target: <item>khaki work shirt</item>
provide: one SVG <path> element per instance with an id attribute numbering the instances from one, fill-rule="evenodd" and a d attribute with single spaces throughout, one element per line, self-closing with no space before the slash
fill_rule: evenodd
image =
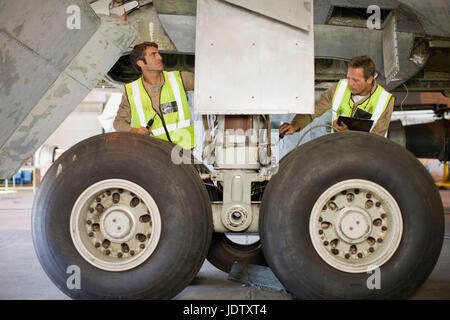
<path id="1" fill-rule="evenodd" d="M 121 103 L 113 124 L 115 129 L 122 132 L 127 132 L 131 130 L 131 110 L 127 95 L 125 90 L 125 93 L 123 94 Z M 157 85 L 153 86 L 143 80 L 144 87 L 150 97 L 153 106 L 159 115 L 161 115 L 159 107 L 160 103 L 160 96 L 161 88 L 164 84 L 164 78 L 161 74 L 162 81 L 161 85 Z M 189 91 L 194 90 L 194 73 L 186 71 L 182 71 L 181 76 L 183 84 L 185 91 Z"/>
<path id="2" fill-rule="evenodd" d="M 305 127 L 317 117 L 319 117 L 328 110 L 332 107 L 332 100 L 337 87 L 337 83 L 328 89 L 316 100 L 315 105 L 315 112 L 313 115 L 305 114 L 297 114 L 292 121 L 291 124 L 294 127 L 295 131 L 298 131 Z M 381 136 L 385 136 L 389 126 L 391 117 L 394 107 L 394 100 L 392 96 L 386 108 L 376 123 L 371 133 L 373 133 Z M 361 104 L 365 102 L 371 95 L 361 100 L 357 103 L 355 103 L 352 111 L 352 115 L 356 112 L 356 108 Z M 377 87 L 377 83 L 375 81 L 372 89 L 371 94 L 375 91 Z"/>

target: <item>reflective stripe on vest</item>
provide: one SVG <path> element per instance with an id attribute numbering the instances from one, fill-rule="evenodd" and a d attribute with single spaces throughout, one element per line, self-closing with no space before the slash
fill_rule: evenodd
<path id="1" fill-rule="evenodd" d="M 336 120 L 341 114 L 351 117 L 352 115 L 353 107 L 350 102 L 351 98 L 351 91 L 348 85 L 348 79 L 343 79 L 339 81 L 339 82 L 332 100 L 332 121 Z M 370 119 L 374 121 L 370 131 L 372 131 L 376 124 L 379 119 L 386 108 L 392 96 L 392 95 L 379 85 L 378 84 L 376 89 L 367 100 L 358 106 L 359 109 L 366 101 L 367 103 L 363 110 L 368 109 L 372 111 L 371 113 L 372 115 Z"/>
<path id="2" fill-rule="evenodd" d="M 160 105 L 165 104 L 169 104 L 175 101 L 178 108 L 173 112 L 167 113 L 163 115 L 167 130 L 173 143 L 177 144 L 186 149 L 194 148 L 196 143 L 194 132 L 194 127 L 191 123 L 191 118 L 188 101 L 182 83 L 180 72 L 168 72 L 162 71 L 165 81 L 160 93 Z M 145 127 L 150 119 L 154 119 L 154 122 L 150 129 L 155 137 L 164 140 L 168 140 L 162 121 L 160 117 L 153 108 L 151 100 L 144 86 L 142 77 L 130 83 L 125 85 L 126 92 L 130 105 L 132 126 L 136 128 Z"/>

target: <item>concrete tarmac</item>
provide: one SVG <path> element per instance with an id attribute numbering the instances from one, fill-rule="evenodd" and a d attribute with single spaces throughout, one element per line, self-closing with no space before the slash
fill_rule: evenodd
<path id="1" fill-rule="evenodd" d="M 0 192 L 0 300 L 18 299 L 23 300 L 65 300 L 69 298 L 58 289 L 50 280 L 40 266 L 33 247 L 31 235 L 31 209 L 34 195 L 32 191 L 26 190 L 13 192 Z M 262 289 L 228 280 L 228 275 L 213 266 L 206 260 L 199 273 L 192 283 L 174 298 L 185 300 L 270 300 L 274 299 L 285 300 L 293 299 L 289 294 L 271 290 Z M 440 190 L 446 212 L 445 219 L 446 226 L 444 243 L 438 263 L 429 278 L 411 299 L 419 299 L 432 300 L 437 299 L 450 300 L 450 190 Z"/>

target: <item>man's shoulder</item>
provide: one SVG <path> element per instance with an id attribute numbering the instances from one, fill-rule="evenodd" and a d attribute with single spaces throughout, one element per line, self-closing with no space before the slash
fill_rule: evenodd
<path id="1" fill-rule="evenodd" d="M 131 85 L 136 82 L 141 78 L 143 77 L 141 76 L 136 79 L 125 84 L 124 86 L 126 87 L 127 85 Z"/>

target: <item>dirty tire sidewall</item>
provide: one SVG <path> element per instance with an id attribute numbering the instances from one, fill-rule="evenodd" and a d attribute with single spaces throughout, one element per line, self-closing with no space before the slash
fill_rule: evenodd
<path id="1" fill-rule="evenodd" d="M 231 271 L 234 262 L 237 262 L 241 264 L 250 264 L 263 266 L 267 266 L 262 249 L 260 240 L 252 244 L 246 245 L 236 243 L 232 241 L 223 233 L 214 233 L 209 251 L 207 257 L 208 261 L 217 268 L 227 273 Z"/>
<path id="2" fill-rule="evenodd" d="M 47 274 L 57 287 L 70 297 L 77 299 L 165 299 L 173 297 L 189 284 L 201 268 L 209 248 L 212 232 L 212 216 L 207 193 L 195 169 L 190 165 L 173 165 L 170 156 L 171 145 L 163 141 L 128 133 L 112 133 L 91 138 L 79 143 L 63 154 L 50 169 L 43 180 L 35 199 L 33 207 L 32 224 L 33 241 L 40 262 Z M 131 270 L 117 272 L 105 271 L 95 267 L 83 259 L 76 249 L 71 238 L 69 227 L 71 211 L 76 200 L 83 191 L 94 183 L 108 179 L 122 179 L 130 181 L 144 188 L 154 198 L 159 210 L 162 228 L 160 238 L 155 250 L 145 262 Z M 81 289 L 68 289 L 67 282 L 70 276 L 67 272 L 69 266 L 76 266 L 80 268 L 81 279 L 80 283 Z"/>
<path id="3" fill-rule="evenodd" d="M 398 145 L 383 138 L 361 132 L 345 132 L 324 136 L 306 144 L 295 150 L 295 155 L 290 155 L 289 163 L 285 163 L 271 180 L 265 191 L 262 203 L 260 221 L 260 234 L 266 259 L 269 265 L 285 287 L 297 298 L 306 299 L 358 299 L 405 298 L 413 294 L 427 278 L 435 266 L 443 243 L 444 225 L 443 206 L 437 189 L 432 178 L 418 160 L 410 153 Z M 348 273 L 337 270 L 326 263 L 318 254 L 312 244 L 309 228 L 309 223 L 311 211 L 316 201 L 324 191 L 335 184 L 348 179 L 363 179 L 374 182 L 383 187 L 394 197 L 402 212 L 403 232 L 400 244 L 393 256 L 380 269 L 381 289 L 369 289 L 367 284 L 371 275 L 367 273 Z"/>

